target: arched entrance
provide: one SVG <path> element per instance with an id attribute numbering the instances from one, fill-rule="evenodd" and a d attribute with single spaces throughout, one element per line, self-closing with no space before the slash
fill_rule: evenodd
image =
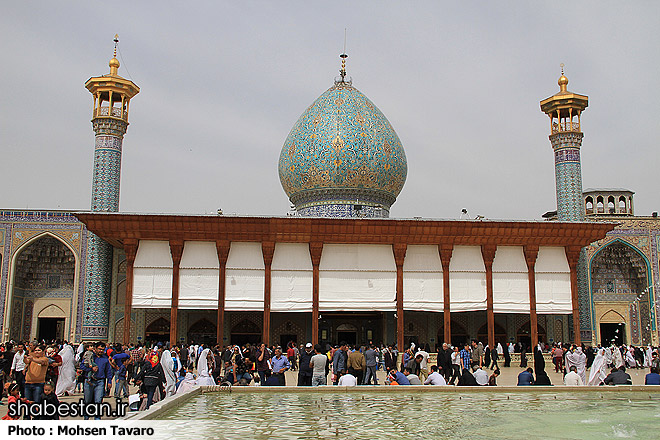
<path id="1" fill-rule="evenodd" d="M 630 344 L 646 344 L 651 343 L 651 332 L 655 326 L 650 318 L 651 298 L 648 280 L 650 275 L 648 262 L 641 252 L 630 245 L 620 240 L 615 240 L 596 254 L 591 261 L 591 286 L 594 303 L 594 307 L 600 311 L 609 309 L 612 305 L 615 309 L 626 310 L 625 315 L 630 315 L 630 325 L 628 329 Z M 604 335 L 600 333 L 600 340 L 611 339 L 614 335 L 609 335 L 611 325 L 603 327 L 608 333 L 608 337 L 604 339 Z M 601 331 L 601 323 L 608 324 L 616 324 L 599 320 L 596 324 L 596 330 Z M 619 323 L 626 322 L 620 319 Z"/>
<path id="2" fill-rule="evenodd" d="M 193 324 L 188 331 L 188 339 L 189 343 L 212 345 L 215 345 L 217 337 L 217 326 L 207 319 L 203 318 Z"/>
<path id="3" fill-rule="evenodd" d="M 499 342 L 504 346 L 508 339 L 506 331 L 500 324 L 494 323 L 495 345 Z M 488 340 L 488 326 L 486 322 L 479 329 L 477 333 L 478 340 L 483 342 L 485 347 Z"/>
<path id="4" fill-rule="evenodd" d="M 64 311 L 59 307 L 53 304 L 51 304 L 44 308 L 38 313 L 37 322 L 37 338 L 40 342 L 42 340 L 49 341 L 53 340 L 60 341 L 65 339 L 65 326 L 66 316 Z"/>
<path id="5" fill-rule="evenodd" d="M 349 344 L 353 345 L 357 343 L 357 327 L 351 324 L 347 323 L 343 323 L 336 327 L 337 339 L 338 342 L 345 342 Z"/>
<path id="6" fill-rule="evenodd" d="M 619 346 L 627 342 L 626 339 L 626 319 L 620 314 L 613 310 L 609 310 L 599 318 L 600 342 L 602 346 L 606 347 L 614 344 Z"/>
<path id="7" fill-rule="evenodd" d="M 24 245 L 15 255 L 13 261 L 13 272 L 10 301 L 7 305 L 6 313 L 10 313 L 10 337 L 51 341 L 58 339 L 68 339 L 68 327 L 70 327 L 73 294 L 76 287 L 76 258 L 72 250 L 61 240 L 50 234 L 43 234 Z M 33 311 L 37 316 L 33 320 Z"/>
<path id="8" fill-rule="evenodd" d="M 465 328 L 459 323 L 453 320 L 452 320 L 450 325 L 451 333 L 451 340 L 450 342 L 452 346 L 457 346 L 462 348 L 465 343 L 469 340 L 469 336 Z M 437 338 L 441 345 L 444 341 L 444 321 L 438 329 Z"/>
<path id="9" fill-rule="evenodd" d="M 521 343 L 527 347 L 528 351 L 532 348 L 531 333 L 530 335 L 531 328 L 530 323 L 531 322 L 527 321 L 519 327 L 516 333 L 516 341 Z M 537 329 L 539 341 L 547 342 L 547 334 L 545 329 L 539 324 L 537 324 Z M 538 341 L 535 341 L 534 346 L 538 345 Z"/>
<path id="10" fill-rule="evenodd" d="M 160 317 L 147 326 L 145 330 L 145 339 L 149 342 L 165 342 L 169 341 L 170 333 L 170 321 L 162 317 Z"/>
<path id="11" fill-rule="evenodd" d="M 238 323 L 231 329 L 230 338 L 230 343 L 232 344 L 243 345 L 248 343 L 253 344 L 259 344 L 262 339 L 262 335 L 261 328 L 253 322 L 247 319 L 244 319 Z"/>

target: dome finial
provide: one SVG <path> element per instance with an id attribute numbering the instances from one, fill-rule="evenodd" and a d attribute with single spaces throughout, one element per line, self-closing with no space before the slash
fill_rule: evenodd
<path id="1" fill-rule="evenodd" d="M 119 60 L 116 58 L 119 39 L 118 34 L 115 34 L 113 41 L 114 41 L 114 50 L 113 57 L 110 61 L 109 63 L 110 71 L 110 75 L 113 76 L 118 76 L 118 69 L 120 66 Z"/>
<path id="2" fill-rule="evenodd" d="M 567 85 L 569 81 L 568 80 L 566 76 L 564 76 L 564 62 L 560 64 L 561 71 L 561 75 L 558 81 L 558 85 L 560 86 L 560 91 L 563 92 L 567 91 Z"/>
<path id="3" fill-rule="evenodd" d="M 346 38 L 347 30 L 345 27 L 344 44 L 344 49 L 342 54 L 340 54 L 340 58 L 342 59 L 340 73 L 340 78 L 341 76 L 340 82 L 344 83 L 345 82 L 346 74 L 346 58 L 348 58 L 348 56 L 346 53 Z"/>

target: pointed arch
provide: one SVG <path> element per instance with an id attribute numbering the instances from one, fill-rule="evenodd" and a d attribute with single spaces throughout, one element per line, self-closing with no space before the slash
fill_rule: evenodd
<path id="1" fill-rule="evenodd" d="M 625 323 L 626 320 L 620 313 L 613 309 L 609 309 L 601 315 L 598 322 L 605 323 Z"/>

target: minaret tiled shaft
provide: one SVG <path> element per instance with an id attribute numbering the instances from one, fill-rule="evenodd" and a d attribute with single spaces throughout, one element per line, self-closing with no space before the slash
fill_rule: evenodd
<path id="1" fill-rule="evenodd" d="M 94 163 L 91 202 L 91 212 L 117 212 L 119 208 L 121 159 L 123 138 L 128 126 L 128 114 L 130 99 L 138 93 L 140 89 L 131 81 L 118 76 L 119 61 L 114 57 L 110 61 L 110 74 L 97 77 L 90 78 L 84 86 L 93 94 L 94 104 L 92 123 L 95 135 Z M 85 271 L 85 290 L 83 310 L 83 322 L 82 335 L 83 339 L 107 339 L 109 332 L 109 307 L 112 277 L 113 246 L 89 232 L 87 244 L 87 255 Z"/>
<path id="2" fill-rule="evenodd" d="M 583 134 L 579 132 L 562 132 L 551 135 L 550 139 L 554 152 L 557 202 L 557 217 L 559 221 L 580 221 L 584 220 L 584 210 L 583 205 L 580 150 Z"/>

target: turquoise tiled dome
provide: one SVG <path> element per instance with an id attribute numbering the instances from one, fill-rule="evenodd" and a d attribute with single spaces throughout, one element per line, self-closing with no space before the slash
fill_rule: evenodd
<path id="1" fill-rule="evenodd" d="M 348 82 L 339 81 L 319 97 L 300 117 L 289 134 L 282 149 L 279 161 L 279 175 L 282 186 L 301 215 L 331 215 L 325 210 L 312 208 L 327 205 L 360 205 L 383 208 L 387 217 L 390 207 L 402 189 L 407 175 L 407 164 L 404 149 L 396 133 L 383 113 L 363 94 Z"/>

